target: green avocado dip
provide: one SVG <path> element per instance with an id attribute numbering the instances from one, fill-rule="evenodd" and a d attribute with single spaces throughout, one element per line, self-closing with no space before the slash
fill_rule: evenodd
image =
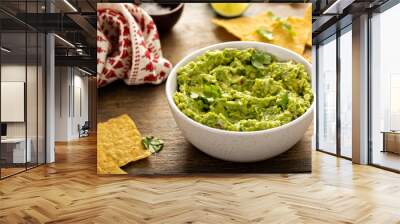
<path id="1" fill-rule="evenodd" d="M 176 104 L 181 111 L 192 119 L 210 127 L 233 131 L 252 131 L 269 129 L 283 125 L 297 118 L 307 111 L 313 100 L 310 78 L 303 65 L 292 61 L 280 62 L 272 55 L 250 48 L 242 50 L 229 48 L 225 49 L 209 51 L 179 69 L 177 73 L 177 90 L 173 97 Z"/>

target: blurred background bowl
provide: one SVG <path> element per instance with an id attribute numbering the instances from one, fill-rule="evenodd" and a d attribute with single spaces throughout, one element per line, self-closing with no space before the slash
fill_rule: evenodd
<path id="1" fill-rule="evenodd" d="M 150 16 L 151 16 L 155 23 L 159 32 L 165 32 L 171 30 L 173 26 L 177 23 L 181 16 L 184 7 L 184 3 L 142 3 L 140 6 L 145 10 L 147 11 Z M 158 13 L 156 10 L 154 10 L 158 8 L 164 8 L 169 10 L 167 11 L 161 10 L 160 9 Z M 148 10 L 151 8 L 153 10 Z M 148 5 L 151 4 L 153 5 Z"/>

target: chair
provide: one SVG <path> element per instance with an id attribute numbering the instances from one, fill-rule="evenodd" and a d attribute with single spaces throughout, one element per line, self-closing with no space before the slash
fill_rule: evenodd
<path id="1" fill-rule="evenodd" d="M 90 125 L 89 121 L 85 121 L 85 122 L 82 126 L 78 125 L 79 137 L 79 138 L 83 137 L 87 137 L 89 135 Z"/>

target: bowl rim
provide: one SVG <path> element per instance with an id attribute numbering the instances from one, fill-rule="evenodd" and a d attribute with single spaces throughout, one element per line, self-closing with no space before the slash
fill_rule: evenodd
<path id="1" fill-rule="evenodd" d="M 178 3 L 176 7 L 171 10 L 167 13 L 154 14 L 148 13 L 150 16 L 163 16 L 172 14 L 176 12 L 182 8 L 183 8 L 184 4 L 185 3 Z M 167 2 L 165 3 L 158 2 L 154 2 L 152 3 L 161 4 L 168 4 Z M 141 3 L 146 3 L 144 2 L 143 2 Z M 140 5 L 139 6 L 140 8 Z"/>
<path id="2" fill-rule="evenodd" d="M 252 45 L 247 48 L 255 47 L 255 45 L 261 46 L 269 48 L 274 48 L 279 51 L 285 51 L 291 55 L 291 59 L 308 67 L 311 82 L 312 84 L 312 68 L 311 64 L 298 54 L 288 49 L 275 45 L 267 43 L 262 42 L 250 41 L 228 41 L 230 42 L 225 42 L 211 45 L 197 50 L 187 55 L 176 64 L 169 74 L 166 83 L 165 90 L 167 98 L 167 101 L 171 109 L 177 112 L 183 119 L 197 127 L 218 134 L 225 134 L 241 136 L 256 135 L 268 134 L 269 133 L 274 132 L 291 127 L 298 123 L 306 117 L 310 116 L 313 112 L 315 101 L 315 95 L 309 108 L 302 115 L 291 121 L 285 124 L 273 128 L 261 130 L 251 131 L 234 131 L 210 127 L 201 123 L 190 118 L 179 109 L 175 103 L 173 99 L 173 94 L 177 91 L 172 89 L 172 79 L 177 76 L 177 70 L 188 63 L 194 59 L 188 60 L 192 57 L 197 57 L 206 51 L 211 50 L 216 50 L 228 48 L 236 48 L 230 45 L 237 45 L 237 49 L 242 49 L 246 48 L 246 45 Z"/>

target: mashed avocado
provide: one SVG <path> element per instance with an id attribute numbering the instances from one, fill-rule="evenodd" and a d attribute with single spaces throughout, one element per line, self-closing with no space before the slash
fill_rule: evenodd
<path id="1" fill-rule="evenodd" d="M 179 109 L 191 119 L 211 127 L 233 131 L 252 131 L 268 129 L 280 126 L 293 120 L 305 113 L 313 101 L 313 97 L 310 78 L 303 65 L 290 61 L 284 62 L 278 61 L 272 55 L 251 48 L 243 50 L 229 49 L 209 51 L 179 69 L 177 73 L 178 89 L 174 96 L 174 100 Z"/>

